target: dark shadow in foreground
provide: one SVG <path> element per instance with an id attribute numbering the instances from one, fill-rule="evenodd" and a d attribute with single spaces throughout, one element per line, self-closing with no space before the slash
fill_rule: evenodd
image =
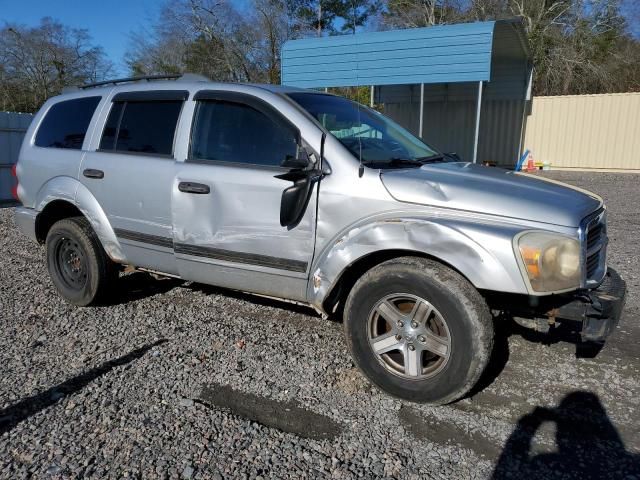
<path id="1" fill-rule="evenodd" d="M 627 451 L 617 430 L 610 420 L 598 397 L 591 392 L 577 391 L 567 395 L 556 408 L 537 407 L 530 413 L 520 418 L 516 428 L 507 441 L 493 473 L 493 479 L 524 478 L 528 480 L 553 478 L 608 479 L 620 479 L 640 475 L 640 456 L 632 454 Z M 536 433 L 547 422 L 555 424 L 555 448 L 553 452 L 536 454 L 533 450 Z"/>
<path id="2" fill-rule="evenodd" d="M 146 345 L 118 358 L 106 362 L 101 365 L 83 373 L 36 395 L 24 399 L 15 404 L 0 411 L 0 435 L 10 431 L 23 421 L 54 404 L 62 398 L 75 393 L 87 386 L 91 382 L 109 372 L 114 368 L 125 365 L 141 357 L 154 347 L 166 343 L 167 339 L 162 339 L 150 344 Z"/>

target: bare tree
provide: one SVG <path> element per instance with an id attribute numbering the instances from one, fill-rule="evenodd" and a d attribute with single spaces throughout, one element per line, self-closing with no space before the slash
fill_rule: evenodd
<path id="1" fill-rule="evenodd" d="M 411 28 L 432 26 L 434 25 L 452 23 L 461 20 L 464 16 L 462 2 L 461 0 L 388 0 L 387 4 L 387 8 L 382 17 L 382 23 L 387 28 Z"/>
<path id="2" fill-rule="evenodd" d="M 40 24 L 34 28 L 7 23 L 0 31 L 0 106 L 2 110 L 25 111 L 35 111 L 48 97 L 60 93 L 63 87 L 102 79 L 109 75 L 113 68 L 101 48 L 91 45 L 91 40 L 86 30 L 69 28 L 50 18 L 43 18 Z"/>
<path id="3" fill-rule="evenodd" d="M 226 81 L 264 81 L 263 65 L 265 61 L 264 47 L 271 51 L 270 57 L 271 66 L 267 68 L 273 77 L 279 66 L 279 54 L 281 43 L 281 21 L 275 16 L 268 15 L 279 2 L 274 1 L 256 2 L 254 7 L 260 6 L 262 14 L 256 7 L 250 15 L 241 14 L 230 0 L 178 0 L 165 4 L 158 21 L 153 27 L 150 35 L 132 35 L 130 48 L 126 57 L 127 64 L 134 73 L 167 73 L 190 71 L 203 74 L 215 80 Z"/>
<path id="4" fill-rule="evenodd" d="M 522 20 L 527 34 L 534 67 L 534 93 L 540 95 L 561 95 L 575 93 L 596 93 L 637 89 L 640 82 L 640 67 L 637 61 L 640 50 L 640 44 L 634 37 L 625 18 L 640 14 L 637 0 L 469 0 L 465 1 L 449 0 L 388 0 L 387 9 L 383 16 L 383 25 L 388 28 L 401 28 L 422 27 L 446 23 L 475 20 L 492 20 L 517 17 Z"/>

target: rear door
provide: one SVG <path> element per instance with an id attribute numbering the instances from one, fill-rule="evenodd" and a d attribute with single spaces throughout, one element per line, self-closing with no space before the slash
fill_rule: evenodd
<path id="1" fill-rule="evenodd" d="M 95 150 L 86 153 L 81 169 L 80 180 L 92 193 L 103 208 L 129 262 L 134 265 L 173 274 L 177 273 L 173 252 L 171 213 L 171 191 L 175 170 L 174 146 L 178 121 L 189 92 L 182 90 L 141 91 L 122 92 L 115 95 L 107 112 L 105 127 L 96 141 Z"/>
<path id="2" fill-rule="evenodd" d="M 275 177 L 289 170 L 280 166 L 285 157 L 296 155 L 298 131 L 285 117 L 267 103 L 251 95 L 234 92 L 207 91 L 197 93 L 190 149 L 187 160 L 180 163 L 173 189 L 174 246 L 180 275 L 186 279 L 269 295 L 304 300 L 309 270 L 313 255 L 316 218 L 317 183 L 299 223 L 291 227 L 282 227 L 280 221 L 282 191 L 292 183 Z"/>

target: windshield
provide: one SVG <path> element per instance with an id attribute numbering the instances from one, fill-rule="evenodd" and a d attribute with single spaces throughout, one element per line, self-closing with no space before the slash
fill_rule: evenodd
<path id="1" fill-rule="evenodd" d="M 311 93 L 289 93 L 288 96 L 308 112 L 347 148 L 352 153 L 366 165 L 378 168 L 393 166 L 420 165 L 426 161 L 443 161 L 443 156 L 394 122 L 374 110 L 344 98 L 332 95 Z"/>

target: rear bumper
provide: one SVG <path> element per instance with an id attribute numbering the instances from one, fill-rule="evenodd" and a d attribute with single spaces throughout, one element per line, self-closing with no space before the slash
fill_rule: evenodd
<path id="1" fill-rule="evenodd" d="M 35 230 L 35 225 L 36 219 L 38 212 L 34 209 L 23 207 L 19 207 L 14 210 L 14 215 L 15 221 L 17 225 L 23 233 L 25 235 L 34 241 L 37 241 L 37 238 Z"/>
<path id="2" fill-rule="evenodd" d="M 616 271 L 609 268 L 603 282 L 598 288 L 578 293 L 571 301 L 554 309 L 553 313 L 556 318 L 577 321 L 582 323 L 580 335 L 583 342 L 603 342 L 613 331 L 619 322 L 625 302 L 626 292 L 626 284 Z"/>

